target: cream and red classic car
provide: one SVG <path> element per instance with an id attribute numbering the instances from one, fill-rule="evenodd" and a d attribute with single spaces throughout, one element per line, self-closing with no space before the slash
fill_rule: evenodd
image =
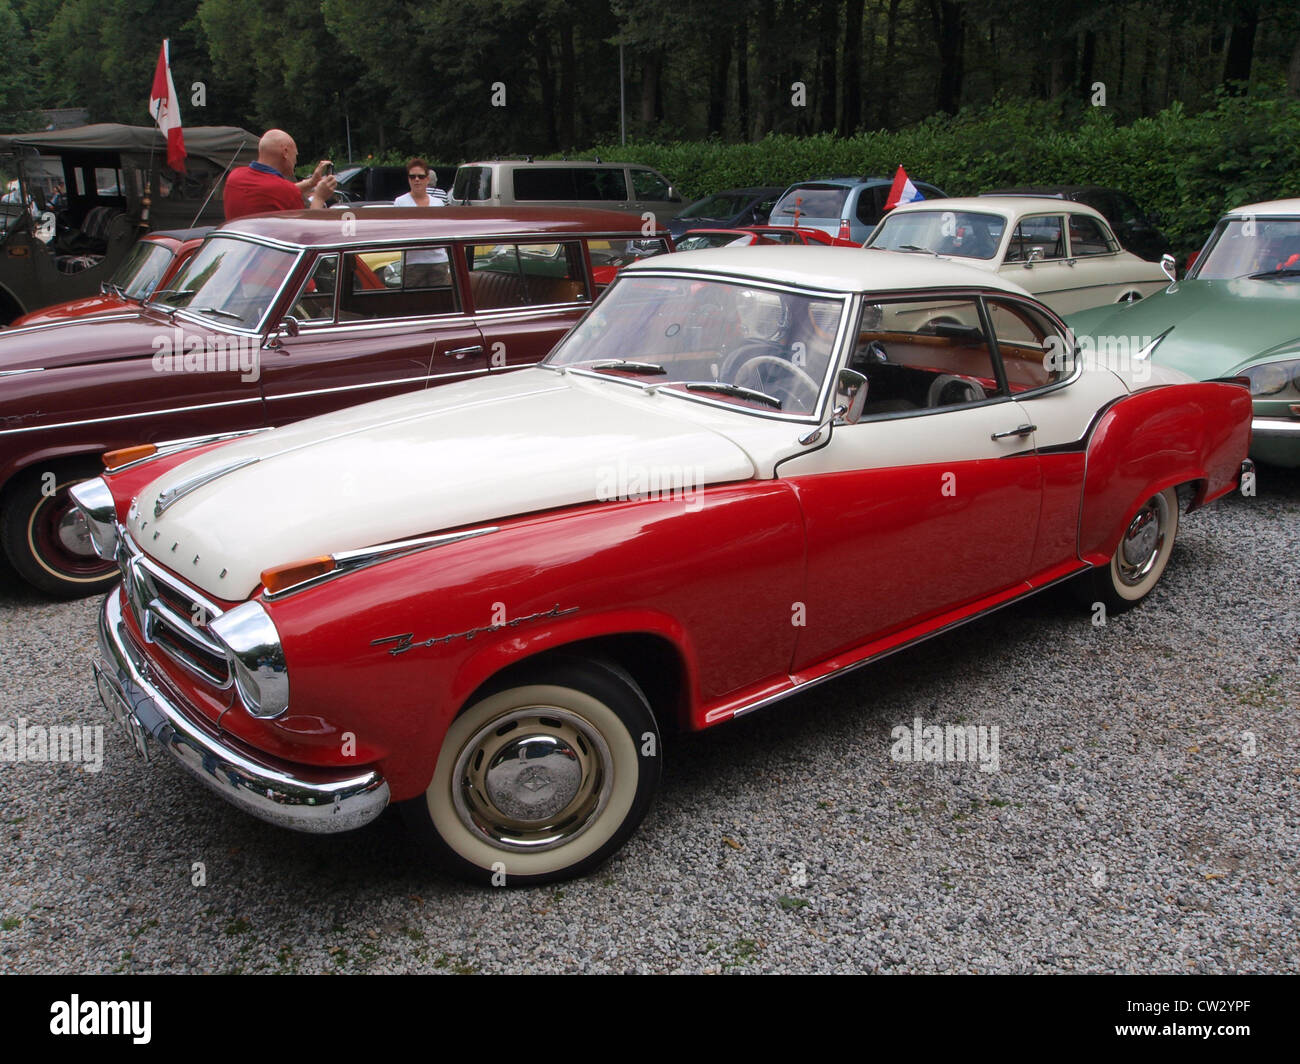
<path id="1" fill-rule="evenodd" d="M 1203 505 L 1238 485 L 1250 440 L 1250 394 L 1236 383 L 1201 383 L 1155 366 L 1143 383 L 1086 361 L 1052 312 L 997 275 L 915 256 L 810 247 L 754 247 L 675 254 L 632 264 L 540 366 L 375 402 L 265 433 L 135 459 L 73 489 L 101 557 L 117 559 L 124 581 L 105 600 L 99 624 L 98 691 L 143 752 L 159 747 L 231 803 L 272 823 L 315 833 L 355 829 L 398 802 L 420 840 L 457 873 L 489 883 L 528 884 L 584 873 L 620 847 L 643 817 L 660 777 L 664 731 L 702 729 L 760 708 L 1064 580 L 1081 581 L 1086 600 L 1121 610 L 1148 596 L 1167 566 L 1182 510 Z"/>
<path id="2" fill-rule="evenodd" d="M 1025 289 L 1062 316 L 1100 305 L 1133 302 L 1164 289 L 1173 278 L 1159 265 L 1146 261 L 1122 248 L 1101 213 L 1083 204 L 1048 198 L 983 196 L 906 204 L 889 212 L 866 241 L 864 247 L 936 255 L 995 272 Z"/>

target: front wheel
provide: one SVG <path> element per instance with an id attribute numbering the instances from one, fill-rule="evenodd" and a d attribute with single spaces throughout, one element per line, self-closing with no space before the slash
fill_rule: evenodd
<path id="1" fill-rule="evenodd" d="M 68 491 L 71 487 L 102 472 L 102 464 L 92 459 L 65 462 L 46 469 L 32 468 L 16 477 L 0 499 L 0 541 L 11 565 L 22 579 L 44 593 L 61 598 L 76 598 L 106 591 L 119 577 L 115 564 L 99 558 L 94 550 L 84 516 L 74 508 Z"/>
<path id="2" fill-rule="evenodd" d="M 660 778 L 660 737 L 654 716 L 642 692 L 627 673 L 610 663 L 567 661 L 552 665 L 482 697 L 455 719 L 444 738 L 431 782 L 424 795 L 402 804 L 403 813 L 416 835 L 451 872 L 466 879 L 504 887 L 537 884 L 581 875 L 599 865 L 621 846 L 645 816 Z"/>
<path id="3" fill-rule="evenodd" d="M 1136 605 L 1152 591 L 1166 568 L 1173 545 L 1179 521 L 1177 489 L 1171 487 L 1147 500 L 1138 510 L 1126 527 L 1117 548 L 1108 565 L 1092 570 L 1088 575 L 1094 601 L 1100 601 L 1113 612 L 1120 612 Z"/>

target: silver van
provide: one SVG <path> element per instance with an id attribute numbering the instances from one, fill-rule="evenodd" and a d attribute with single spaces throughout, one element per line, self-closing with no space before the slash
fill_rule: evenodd
<path id="1" fill-rule="evenodd" d="M 682 199 L 663 175 L 646 166 L 619 162 L 496 160 L 463 164 L 457 170 L 448 203 L 454 205 L 489 206 L 545 206 L 588 207 L 619 211 L 639 216 L 650 211 L 661 224 L 676 216 L 684 207 Z"/>

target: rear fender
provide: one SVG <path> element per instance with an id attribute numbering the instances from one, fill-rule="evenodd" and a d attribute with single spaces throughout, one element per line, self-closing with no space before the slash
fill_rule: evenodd
<path id="1" fill-rule="evenodd" d="M 1196 487 L 1189 510 L 1233 490 L 1250 444 L 1251 398 L 1246 389 L 1234 384 L 1208 382 L 1152 388 L 1124 397 L 1102 415 L 1089 441 L 1079 529 L 1079 557 L 1094 565 L 1106 564 L 1116 549 L 1125 526 L 1143 502 L 1168 488 L 1191 483 Z"/>

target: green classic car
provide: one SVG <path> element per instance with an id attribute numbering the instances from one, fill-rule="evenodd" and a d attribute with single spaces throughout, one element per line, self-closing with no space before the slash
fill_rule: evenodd
<path id="1" fill-rule="evenodd" d="M 1136 303 L 1085 310 L 1065 318 L 1081 343 L 1094 345 L 1098 354 L 1168 365 L 1201 379 L 1244 377 L 1249 380 L 1254 409 L 1251 456 L 1279 466 L 1300 467 L 1300 198 L 1245 205 L 1231 211 L 1220 220 L 1186 278 Z"/>

